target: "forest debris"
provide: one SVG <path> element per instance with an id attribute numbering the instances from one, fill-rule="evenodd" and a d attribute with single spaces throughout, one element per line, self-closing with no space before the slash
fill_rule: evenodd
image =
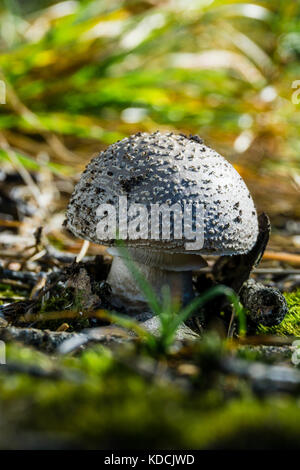
<path id="1" fill-rule="evenodd" d="M 37 298 L 42 289 L 44 289 L 46 285 L 47 277 L 47 275 L 45 274 L 40 274 L 40 275 L 36 283 L 32 289 L 30 294 L 30 298 L 31 300 Z"/>
<path id="2" fill-rule="evenodd" d="M 179 341 L 188 340 L 194 340 L 199 338 L 199 335 L 193 331 L 193 330 L 183 323 L 178 328 L 175 335 L 175 339 Z M 159 336 L 160 335 L 161 325 L 160 318 L 159 320 L 158 316 L 153 316 L 153 317 L 149 319 L 142 323 L 141 322 L 141 327 L 143 328 L 150 333 L 155 336 Z"/>
<path id="3" fill-rule="evenodd" d="M 0 277 L 1 283 L 1 284 L 6 285 L 13 287 L 14 287 L 17 289 L 27 290 L 31 288 L 28 284 L 22 283 L 21 281 L 15 280 L 1 279 Z"/>
<path id="4" fill-rule="evenodd" d="M 199 367 L 193 364 L 189 363 L 181 363 L 177 368 L 177 370 L 180 375 L 189 376 L 193 377 L 199 375 L 200 370 Z"/>
<path id="5" fill-rule="evenodd" d="M 0 316 L 0 329 L 3 328 L 7 327 L 8 325 L 8 324 L 7 320 L 6 320 Z"/>
<path id="6" fill-rule="evenodd" d="M 269 326 L 280 323 L 288 311 L 286 302 L 279 290 L 256 283 L 254 280 L 249 280 L 249 277 L 254 267 L 258 265 L 263 255 L 269 239 L 270 231 L 270 222 L 268 216 L 264 213 L 259 216 L 259 234 L 256 243 L 250 252 L 246 254 L 234 256 L 227 256 L 219 258 L 214 265 L 212 270 L 213 278 L 216 283 L 224 284 L 234 289 L 237 294 L 241 294 L 241 302 L 249 311 L 249 316 L 255 325 L 261 323 Z M 219 310 L 225 305 L 222 299 L 213 305 Z"/>
<path id="7" fill-rule="evenodd" d="M 19 317 L 27 313 L 28 312 L 30 312 L 31 308 L 35 305 L 35 301 L 29 300 L 20 300 L 22 301 L 13 302 L 7 305 L 4 305 L 0 306 L 0 315 L 4 316 L 5 318 L 6 319 L 10 322 L 18 321 Z"/>
<path id="8" fill-rule="evenodd" d="M 60 369 L 53 368 L 49 370 L 35 364 L 26 363 L 14 361 L 7 361 L 6 364 L 1 365 L 0 373 L 8 373 L 12 374 L 19 373 L 28 375 L 36 378 L 56 380 L 65 380 L 71 382 L 80 383 L 84 381 L 85 377 L 81 371 L 68 368 Z"/>
<path id="9" fill-rule="evenodd" d="M 55 332 L 48 330 L 43 330 L 32 328 L 19 328 L 10 326 L 5 328 L 0 328 L 0 339 L 7 343 L 14 341 L 20 342 L 26 345 L 33 346 L 40 350 L 42 350 L 49 353 L 53 353 L 63 341 L 72 337 L 75 337 L 79 334 L 75 333 L 63 332 Z"/>
<path id="10" fill-rule="evenodd" d="M 91 281 L 87 271 L 82 267 L 78 272 L 74 272 L 66 282 L 66 288 L 70 287 L 74 288 L 75 292 L 75 296 L 79 303 L 81 303 L 77 306 L 81 309 L 90 309 L 94 306 L 101 303 L 100 298 L 96 295 L 92 293 Z"/>
<path id="11" fill-rule="evenodd" d="M 12 280 L 19 281 L 26 284 L 29 284 L 33 286 L 37 283 L 38 280 L 40 275 L 46 275 L 46 273 L 36 273 L 28 271 L 16 271 L 8 269 L 4 269 L 0 266 L 0 279 L 7 279 Z"/>
<path id="12" fill-rule="evenodd" d="M 237 351 L 248 354 L 248 352 L 254 353 L 254 354 L 259 356 L 259 360 L 263 361 L 267 360 L 268 361 L 277 362 L 290 361 L 295 348 L 290 344 L 282 345 L 278 345 L 259 344 L 255 345 L 250 345 L 240 346 Z"/>
<path id="13" fill-rule="evenodd" d="M 132 341 L 133 337 L 128 332 L 126 329 L 113 325 L 108 326 L 98 327 L 89 329 L 85 329 L 81 331 L 78 335 L 67 338 L 63 343 L 59 345 L 58 350 L 59 354 L 68 354 L 77 350 L 84 345 L 90 342 L 94 342 L 101 343 L 105 344 L 118 343 L 126 341 Z"/>
<path id="14" fill-rule="evenodd" d="M 226 357 L 221 360 L 220 365 L 223 372 L 245 378 L 251 381 L 253 390 L 258 393 L 267 394 L 277 392 L 283 392 L 298 393 L 300 390 L 300 371 L 287 366 L 273 365 L 268 365 L 261 362 L 252 362 L 238 358 Z"/>
<path id="15" fill-rule="evenodd" d="M 91 341 L 94 341 L 106 344 L 117 342 L 132 341 L 139 332 L 145 331 L 156 336 L 160 335 L 160 319 L 156 316 L 138 325 L 137 329 L 131 329 L 129 324 L 127 328 L 118 326 L 114 324 L 107 326 L 82 330 L 77 336 L 66 340 L 59 348 L 59 352 L 62 354 L 66 354 L 75 350 L 87 343 Z M 175 338 L 177 341 L 192 340 L 199 338 L 199 336 L 183 323 L 179 327 L 176 333 Z"/>
<path id="16" fill-rule="evenodd" d="M 25 223 L 20 221 L 14 220 L 6 220 L 0 219 L 0 227 L 19 227 Z M 2 196 L 0 196 L 1 200 L 2 198 Z"/>
<path id="17" fill-rule="evenodd" d="M 180 379 L 173 374 L 170 367 L 163 361 L 158 361 L 146 356 L 133 354 L 131 348 L 120 348 L 117 346 L 133 340 L 132 335 L 128 334 L 125 329 L 114 326 L 89 329 L 85 330 L 76 337 L 67 340 L 59 347 L 58 352 L 63 355 L 72 353 L 86 344 L 90 342 L 99 342 L 105 345 L 116 345 L 117 347 L 110 349 L 113 354 L 114 359 L 121 364 L 143 377 L 147 380 L 153 382 L 172 384 L 172 386 L 178 386 L 187 389 L 190 385 L 180 377 Z"/>
<path id="18" fill-rule="evenodd" d="M 288 337 L 284 337 L 276 335 L 269 335 L 259 334 L 261 335 L 249 336 L 245 336 L 234 340 L 234 342 L 240 345 L 267 346 L 279 346 L 279 347 L 291 345 L 296 338 L 292 336 Z"/>
<path id="19" fill-rule="evenodd" d="M 102 309 L 96 310 L 90 310 L 92 311 L 87 310 L 82 312 L 78 312 L 77 310 L 70 310 L 64 309 L 66 310 L 37 313 L 28 312 L 18 317 L 18 322 L 21 323 L 42 322 L 46 322 L 54 320 L 58 320 L 88 318 L 93 318 L 106 319 L 109 317 L 109 313 Z"/>
<path id="20" fill-rule="evenodd" d="M 68 323 L 65 322 L 63 323 L 58 327 L 56 331 L 59 332 L 67 331 L 69 328 L 69 327 Z"/>
<path id="21" fill-rule="evenodd" d="M 94 315 L 92 310 L 101 307 L 107 308 L 109 305 L 110 291 L 109 287 L 104 281 L 107 269 L 107 265 L 102 262 L 102 258 L 97 257 L 92 262 L 80 263 L 73 263 L 59 270 L 56 269 L 49 273 L 42 272 L 36 273 L 28 272 L 28 278 L 30 282 L 29 289 L 31 290 L 30 299 L 22 302 L 15 302 L 8 305 L 0 306 L 0 311 L 7 320 L 20 324 L 38 322 L 46 323 L 44 322 L 55 320 L 65 320 L 71 318 L 79 322 L 84 318 L 99 318 L 99 312 Z M 5 276 L 14 278 L 27 279 L 27 272 L 22 272 L 2 269 L 2 272 Z M 60 325 L 55 325 L 55 329 Z M 85 315 L 88 310 L 89 314 Z"/>
<path id="22" fill-rule="evenodd" d="M 63 264 L 70 264 L 75 261 L 76 255 L 68 252 L 62 252 L 56 249 L 52 246 L 48 244 L 46 253 L 43 254 L 42 258 L 37 260 L 37 261 L 41 262 L 50 266 L 57 266 Z M 24 254 L 25 249 L 21 252 L 17 252 L 14 250 L 6 250 L 5 252 L 3 251 L 0 252 L 0 258 L 4 260 L 16 260 L 20 261 L 27 260 L 27 255 Z M 86 261 L 91 257 L 86 257 Z M 29 247 L 32 248 L 32 246 Z"/>
<path id="23" fill-rule="evenodd" d="M 63 355 L 71 353 L 77 350 L 89 342 L 89 336 L 83 332 L 80 332 L 79 334 L 71 338 L 67 338 L 62 344 L 58 346 L 57 352 Z"/>
<path id="24" fill-rule="evenodd" d="M 250 318 L 256 325 L 260 323 L 265 326 L 273 326 L 281 323 L 288 311 L 287 303 L 283 295 L 276 289 L 272 287 L 267 287 L 262 284 L 256 282 L 252 279 L 250 279 L 243 284 L 240 294 L 241 302 L 248 311 Z"/>

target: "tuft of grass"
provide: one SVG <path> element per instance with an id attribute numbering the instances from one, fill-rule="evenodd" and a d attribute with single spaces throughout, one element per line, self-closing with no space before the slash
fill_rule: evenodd
<path id="1" fill-rule="evenodd" d="M 117 246 L 120 253 L 123 257 L 125 263 L 130 272 L 142 291 L 150 307 L 155 315 L 157 315 L 160 321 L 160 335 L 157 337 L 150 335 L 147 342 L 150 349 L 156 352 L 166 353 L 174 341 L 175 336 L 179 326 L 189 318 L 193 312 L 202 307 L 209 301 L 218 296 L 226 296 L 228 300 L 232 305 L 239 325 L 239 334 L 243 336 L 246 332 L 246 321 L 244 309 L 240 303 L 238 297 L 232 289 L 226 286 L 220 285 L 212 288 L 190 302 L 187 306 L 183 307 L 173 304 L 168 286 L 163 286 L 162 291 L 162 302 L 155 294 L 151 286 L 140 272 L 130 256 L 128 251 L 121 240 L 117 240 Z"/>
<path id="2" fill-rule="evenodd" d="M 259 334 L 273 334 L 283 336 L 295 336 L 300 337 L 300 288 L 297 291 L 289 293 L 284 293 L 287 303 L 289 311 L 284 320 L 279 325 L 271 327 L 267 327 L 262 325 L 259 326 L 258 331 Z"/>

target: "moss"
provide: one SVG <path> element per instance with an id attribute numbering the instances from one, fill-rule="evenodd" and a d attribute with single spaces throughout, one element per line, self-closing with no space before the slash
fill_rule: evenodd
<path id="1" fill-rule="evenodd" d="M 284 293 L 287 303 L 289 311 L 285 318 L 279 325 L 272 327 L 267 327 L 260 325 L 258 329 L 258 334 L 273 334 L 283 336 L 293 336 L 300 337 L 300 288 L 296 291 L 291 293 Z"/>
<path id="2" fill-rule="evenodd" d="M 72 288 L 66 288 L 62 286 L 56 286 L 55 291 L 52 291 L 51 296 L 42 303 L 38 309 L 41 314 L 43 313 L 67 310 L 73 310 L 79 313 L 82 309 L 82 305 L 83 293 Z M 90 326 L 89 318 L 82 318 L 79 314 L 77 319 L 72 319 L 68 321 L 69 327 L 68 332 L 77 331 Z M 61 325 L 61 320 L 52 320 L 50 321 L 37 322 L 36 326 L 39 328 L 55 330 Z"/>
<path id="3" fill-rule="evenodd" d="M 254 361 L 259 361 L 263 359 L 263 356 L 260 349 L 254 348 L 250 346 L 240 346 L 237 351 L 237 356 L 242 359 L 253 362 Z"/>
<path id="4" fill-rule="evenodd" d="M 261 401 L 253 397 L 247 386 L 241 396 L 227 401 L 221 390 L 214 388 L 189 392 L 168 383 L 153 383 L 114 359 L 112 352 L 98 346 L 76 357 L 60 358 L 51 358 L 28 348 L 22 348 L 10 345 L 7 352 L 8 360 L 20 363 L 37 365 L 49 371 L 53 369 L 70 370 L 79 369 L 85 379 L 79 382 L 62 380 L 39 379 L 20 373 L 0 375 L 1 417 L 2 425 L 7 423 L 6 432 L 0 435 L 0 448 L 6 446 L 8 437 L 10 448 L 19 447 L 18 436 L 55 436 L 56 446 L 88 448 L 132 448 L 133 442 L 135 448 L 153 449 L 157 448 L 190 449 L 265 447 L 276 443 L 280 436 L 286 445 L 295 446 L 300 437 L 300 409 L 297 401 L 284 397 Z M 39 445 L 34 441 L 33 446 Z"/>
<path id="5" fill-rule="evenodd" d="M 40 309 L 41 314 L 45 312 L 60 311 L 66 309 L 71 309 L 75 310 L 75 305 L 79 311 L 80 301 L 73 288 L 66 288 L 62 286 L 58 285 L 51 292 L 51 296 L 42 302 Z"/>
<path id="6" fill-rule="evenodd" d="M 249 361 L 258 361 L 270 364 L 274 364 L 279 362 L 288 361 L 289 364 L 291 360 L 292 352 L 290 345 L 277 346 L 267 345 L 260 344 L 262 345 L 254 345 L 240 346 L 236 352 L 237 356 L 242 359 Z"/>

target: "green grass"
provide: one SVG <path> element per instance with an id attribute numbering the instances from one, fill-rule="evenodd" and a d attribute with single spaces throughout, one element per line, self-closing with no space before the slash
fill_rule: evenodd
<path id="1" fill-rule="evenodd" d="M 70 176 L 75 172 L 70 167 L 58 163 L 46 162 L 42 164 L 39 163 L 34 159 L 26 155 L 22 154 L 18 152 L 14 152 L 14 156 L 19 164 L 26 168 L 27 170 L 32 171 L 38 172 L 45 168 L 52 172 L 54 174 L 61 176 Z M 0 167 L 2 162 L 11 162 L 9 154 L 4 150 L 0 148 Z"/>

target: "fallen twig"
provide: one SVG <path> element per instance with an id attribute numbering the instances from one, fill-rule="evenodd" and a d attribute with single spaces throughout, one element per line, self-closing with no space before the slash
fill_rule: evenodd
<path id="1" fill-rule="evenodd" d="M 41 275 L 46 275 L 46 273 L 36 273 L 28 271 L 18 271 L 7 269 L 2 269 L 0 266 L 0 280 L 4 279 L 22 282 L 22 283 L 26 283 L 30 285 L 35 285 Z"/>
<path id="2" fill-rule="evenodd" d="M 281 252 L 277 252 L 265 251 L 264 256 L 263 254 L 263 259 L 269 260 L 280 261 L 298 265 L 300 265 L 300 255 L 291 253 Z"/>

